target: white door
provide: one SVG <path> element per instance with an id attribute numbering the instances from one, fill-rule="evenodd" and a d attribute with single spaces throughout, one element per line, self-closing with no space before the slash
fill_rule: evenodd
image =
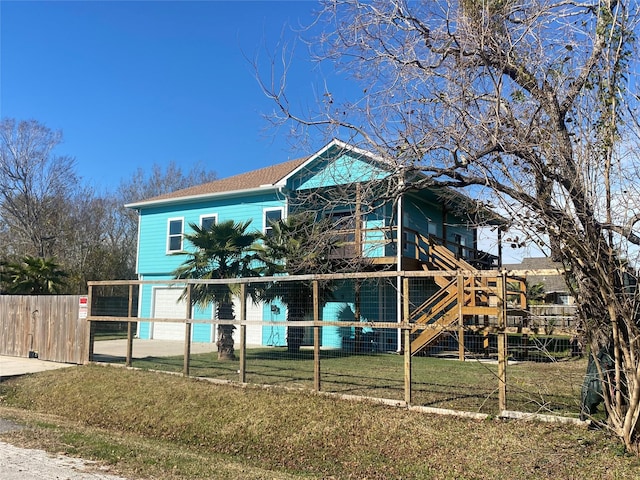
<path id="1" fill-rule="evenodd" d="M 183 292 L 183 288 L 155 288 L 153 295 L 153 318 L 179 318 L 184 319 L 186 316 L 186 305 L 185 301 L 179 298 Z M 151 338 L 163 340 L 179 340 L 184 341 L 185 337 L 185 324 L 176 322 L 154 322 L 153 325 Z"/>

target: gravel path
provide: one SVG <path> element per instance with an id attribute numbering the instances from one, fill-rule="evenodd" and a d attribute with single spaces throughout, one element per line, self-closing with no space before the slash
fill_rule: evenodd
<path id="1" fill-rule="evenodd" d="M 5 480 L 127 480 L 120 477 L 101 472 L 97 463 L 62 455 L 53 456 L 42 450 L 20 448 L 4 442 L 0 442 L 0 479 Z M 0 433 L 9 432 L 23 427 L 8 420 L 0 419 Z"/>
<path id="2" fill-rule="evenodd" d="M 54 457 L 41 450 L 23 449 L 0 441 L 0 479 L 6 480 L 127 480 L 120 477 L 100 472 L 95 463 L 60 455 Z"/>

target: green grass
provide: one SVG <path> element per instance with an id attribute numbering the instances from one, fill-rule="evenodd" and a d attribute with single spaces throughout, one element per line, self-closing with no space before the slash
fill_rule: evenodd
<path id="1" fill-rule="evenodd" d="M 415 356 L 412 360 L 412 404 L 498 415 L 498 387 L 497 364 L 472 360 L 461 362 L 454 359 Z M 533 413 L 556 414 L 575 417 L 579 414 L 580 389 L 586 368 L 586 359 L 576 359 L 557 362 L 516 362 L 508 367 L 508 409 Z M 379 398 L 404 401 L 404 359 L 402 355 L 388 354 L 368 354 L 350 355 L 336 350 L 322 350 L 321 355 L 321 391 Z M 312 389 L 314 384 L 314 363 L 312 350 L 303 350 L 293 358 L 285 348 L 258 348 L 246 350 L 246 382 L 253 384 L 281 386 Z M 239 381 L 239 362 L 218 361 L 214 352 L 190 356 L 190 376 Z M 183 356 L 134 359 L 133 366 L 144 369 L 179 372 L 183 370 Z"/>
<path id="2" fill-rule="evenodd" d="M 622 454 L 619 443 L 602 432 L 564 425 L 494 420 L 481 421 L 431 415 L 365 402 L 349 402 L 305 392 L 223 385 L 152 372 L 90 365 L 17 378 L 0 384 L 0 415 L 26 424 L 28 429 L 0 436 L 3 440 L 108 462 L 116 472 L 134 478 L 195 479 L 303 478 L 438 479 L 635 479 L 640 465 L 639 458 Z"/>

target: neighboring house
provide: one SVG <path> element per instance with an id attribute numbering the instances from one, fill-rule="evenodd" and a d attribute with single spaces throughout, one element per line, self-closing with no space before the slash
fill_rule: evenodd
<path id="1" fill-rule="evenodd" d="M 137 271 L 140 280 L 164 280 L 172 278 L 172 273 L 186 258 L 176 254 L 190 247 L 183 244 L 183 235 L 191 222 L 205 226 L 212 222 L 253 220 L 251 226 L 269 235 L 270 221 L 281 219 L 297 211 L 310 210 L 332 219 L 344 246 L 340 255 L 366 260 L 367 269 L 405 270 L 435 268 L 432 261 L 439 250 L 450 260 L 447 269 L 494 268 L 498 266 L 498 258 L 477 250 L 476 205 L 468 197 L 448 191 L 412 187 L 421 177 L 390 164 L 369 153 L 335 140 L 313 155 L 126 205 L 139 211 L 139 237 Z M 148 318 L 185 318 L 186 306 L 179 301 L 181 289 L 158 285 L 145 285 L 140 293 L 139 315 Z M 361 309 L 362 319 L 370 322 L 395 320 L 398 306 L 395 284 L 381 285 L 375 294 L 376 302 Z M 246 343 L 256 345 L 286 345 L 285 327 L 248 325 Z M 139 338 L 184 339 L 184 324 L 139 322 L 138 333 Z M 247 320 L 285 321 L 285 308 L 279 304 L 257 305 L 247 302 Z M 338 292 L 335 301 L 324 306 L 323 319 L 345 319 L 344 315 L 354 311 L 353 301 L 348 298 L 349 292 Z M 342 347 L 349 333 L 339 329 L 323 328 L 322 345 L 326 347 Z M 214 342 L 216 329 L 212 325 L 195 323 L 192 331 L 193 341 Z M 381 350 L 396 350 L 399 344 L 395 332 L 377 340 Z M 214 308 L 193 311 L 194 318 L 213 318 Z M 402 243 L 401 252 L 397 247 L 399 237 Z"/>
<path id="2" fill-rule="evenodd" d="M 566 283 L 564 276 L 560 273 L 554 274 L 547 273 L 545 274 L 534 274 L 525 276 L 528 287 L 539 284 L 544 288 L 544 296 L 543 303 L 547 304 L 564 305 L 575 305 L 575 300 Z M 563 264 L 555 262 L 549 257 L 528 257 L 523 259 L 520 264 L 505 264 L 504 268 L 508 270 L 528 270 L 533 271 L 556 270 L 560 272 L 564 270 Z"/>

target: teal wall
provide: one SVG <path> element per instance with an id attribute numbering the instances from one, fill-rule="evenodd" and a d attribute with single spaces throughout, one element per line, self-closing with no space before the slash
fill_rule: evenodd
<path id="1" fill-rule="evenodd" d="M 144 208 L 140 210 L 140 227 L 138 253 L 138 273 L 142 275 L 155 274 L 167 274 L 175 270 L 187 257 L 180 255 L 172 255 L 167 253 L 168 219 L 184 217 L 184 232 L 190 232 L 189 223 L 194 223 L 198 224 L 202 215 L 217 215 L 218 222 L 232 220 L 240 222 L 252 219 L 249 230 L 263 231 L 263 213 L 265 209 L 285 206 L 285 200 L 275 192 L 266 194 L 220 199 L 190 203 Z M 184 242 L 183 248 L 188 249 L 188 242 Z"/>
<path id="2" fill-rule="evenodd" d="M 274 325 L 269 322 L 282 322 L 286 321 L 286 309 L 279 300 L 271 303 L 263 305 L 263 319 L 267 323 L 263 324 L 262 333 L 262 344 L 266 346 L 286 346 L 286 327 L 283 325 Z"/>
<path id="3" fill-rule="evenodd" d="M 403 228 L 415 231 L 425 236 L 430 233 L 441 239 L 445 232 L 443 225 L 446 223 L 446 240 L 449 242 L 454 242 L 456 233 L 463 238 L 464 245 L 469 248 L 473 248 L 474 237 L 473 228 L 467 226 L 464 220 L 456 216 L 451 213 L 447 213 L 447 218 L 443 220 L 442 209 L 441 205 L 423 199 L 419 193 L 406 195 L 403 205 Z M 404 254 L 413 258 L 415 254 L 415 250 L 413 246 L 416 240 L 415 235 L 407 231 L 406 236 L 408 241 Z M 455 252 L 455 246 L 448 244 L 448 247 Z M 463 252 L 467 255 L 468 251 Z"/>
<path id="4" fill-rule="evenodd" d="M 348 154 L 344 154 L 332 161 L 327 162 L 325 157 L 321 156 L 298 175 L 289 180 L 288 187 L 293 190 L 299 190 L 319 188 L 337 185 L 346 185 L 366 181 L 377 180 L 381 180 L 389 176 L 389 172 L 383 169 L 375 162 Z"/>

